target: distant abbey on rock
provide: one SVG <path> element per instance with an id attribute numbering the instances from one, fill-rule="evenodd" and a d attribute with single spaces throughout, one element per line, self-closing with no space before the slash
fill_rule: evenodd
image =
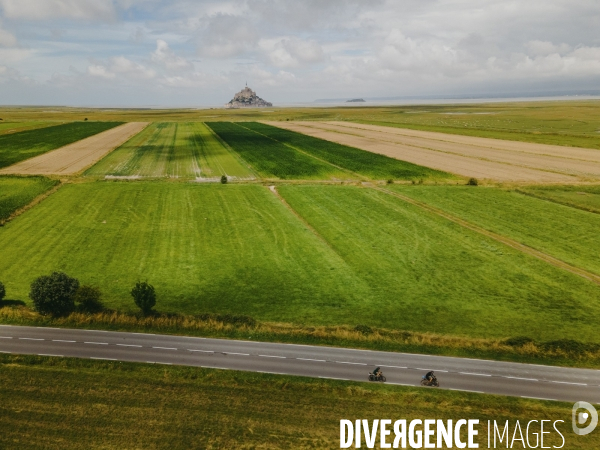
<path id="1" fill-rule="evenodd" d="M 236 94 L 232 100 L 225 105 L 225 108 L 233 108 L 256 107 L 273 107 L 272 103 L 266 101 L 256 95 L 255 91 L 251 90 L 246 84 L 245 88 Z"/>

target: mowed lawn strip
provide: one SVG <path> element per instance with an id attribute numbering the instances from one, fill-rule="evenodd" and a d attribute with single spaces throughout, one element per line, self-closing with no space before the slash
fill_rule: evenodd
<path id="1" fill-rule="evenodd" d="M 122 122 L 75 122 L 15 133 L 0 135 L 0 168 L 9 166 L 13 164 L 64 146 L 115 127 Z"/>
<path id="2" fill-rule="evenodd" d="M 571 432 L 571 404 L 460 392 L 242 372 L 157 365 L 93 361 L 24 356 L 0 355 L 0 392 L 3 400 L 0 406 L 0 447 L 29 449 L 152 448 L 186 449 L 195 448 L 217 449 L 228 448 L 340 448 L 340 419 L 352 420 L 397 419 L 439 419 L 444 420 L 479 419 L 477 442 L 483 448 L 487 441 L 487 420 L 496 420 L 501 427 L 509 419 L 511 431 L 518 419 L 522 428 L 533 419 L 529 432 L 540 432 L 539 421 L 544 419 L 552 432 L 544 435 L 544 446 L 562 446 L 562 439 L 551 426 L 554 422 L 566 440 L 566 449 L 598 448 L 600 441 L 598 433 L 578 437 Z M 530 434 L 531 443 L 535 443 L 536 435 Z M 387 442 L 394 442 L 393 432 Z M 463 432 L 462 442 L 468 441 Z"/>
<path id="3" fill-rule="evenodd" d="M 12 213 L 28 204 L 38 196 L 57 184 L 58 181 L 39 176 L 29 177 L 5 176 L 0 176 L 0 222 L 8 218 Z"/>
<path id="4" fill-rule="evenodd" d="M 213 122 L 206 124 L 212 129 L 256 171 L 265 178 L 294 179 L 351 179 L 356 177 L 327 163 L 300 152 L 275 140 L 246 128 L 246 124 L 238 124 L 230 122 Z"/>
<path id="5" fill-rule="evenodd" d="M 243 125 L 248 128 L 266 135 L 282 143 L 292 146 L 345 169 L 373 179 L 395 179 L 399 180 L 412 179 L 449 179 L 455 177 L 450 174 L 385 156 L 309 136 L 262 123 L 250 122 Z"/>
<path id="6" fill-rule="evenodd" d="M 266 187 L 255 185 L 211 185 L 156 182 L 137 183 L 121 182 L 94 182 L 65 186 L 43 202 L 0 229 L 0 246 L 3 256 L 0 260 L 0 272 L 10 298 L 28 302 L 29 285 L 37 276 L 61 269 L 84 283 L 98 286 L 104 293 L 107 306 L 123 310 L 136 311 L 129 291 L 138 280 L 146 280 L 155 286 L 158 297 L 157 309 L 164 312 L 200 313 L 207 312 L 247 314 L 261 320 L 280 320 L 285 322 L 330 324 L 348 322 L 369 294 L 367 287 L 338 255 L 309 231 Z"/>
<path id="7" fill-rule="evenodd" d="M 87 171 L 86 176 L 124 176 L 188 178 L 214 178 L 225 174 L 242 178 L 251 178 L 251 173 L 218 139 L 203 123 L 153 123 Z"/>
<path id="8" fill-rule="evenodd" d="M 511 191 L 493 188 L 458 186 L 416 186 L 404 187 L 394 186 L 393 189 L 403 194 L 448 212 L 479 226 L 515 240 L 575 266 L 600 274 L 600 260 L 597 255 L 600 248 L 600 215 Z"/>
<path id="9" fill-rule="evenodd" d="M 600 287 L 433 214 L 388 195 L 372 189 L 347 186 L 281 186 L 277 189 L 286 200 L 333 248 L 371 289 L 371 296 L 365 299 L 358 309 L 347 315 L 352 322 L 398 329 L 477 337 L 529 336 L 544 340 L 567 338 L 598 342 L 597 324 L 600 319 Z"/>

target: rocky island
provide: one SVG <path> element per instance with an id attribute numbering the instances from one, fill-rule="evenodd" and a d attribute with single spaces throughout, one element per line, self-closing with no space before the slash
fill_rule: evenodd
<path id="1" fill-rule="evenodd" d="M 246 85 L 244 89 L 234 95 L 234 98 L 225 105 L 225 108 L 235 108 L 258 107 L 273 107 L 272 103 L 266 101 L 256 95 L 255 91 L 252 90 Z"/>
<path id="2" fill-rule="evenodd" d="M 353 98 L 355 99 L 350 99 L 346 101 L 347 103 L 358 102 L 364 102 L 366 101 L 362 98 Z"/>

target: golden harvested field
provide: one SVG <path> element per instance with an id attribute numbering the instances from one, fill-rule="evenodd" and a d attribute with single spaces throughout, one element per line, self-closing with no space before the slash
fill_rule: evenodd
<path id="1" fill-rule="evenodd" d="M 571 184 L 586 181 L 600 180 L 600 154 L 597 150 L 474 137 L 373 125 L 331 121 L 325 122 L 303 121 L 305 122 L 267 122 L 272 125 L 327 140 L 354 147 L 421 165 L 465 176 L 500 181 Z"/>
<path id="2" fill-rule="evenodd" d="M 143 122 L 131 122 L 108 130 L 41 155 L 18 163 L 0 170 L 0 174 L 45 175 L 70 175 L 78 173 L 90 166 L 141 131 L 148 125 Z"/>

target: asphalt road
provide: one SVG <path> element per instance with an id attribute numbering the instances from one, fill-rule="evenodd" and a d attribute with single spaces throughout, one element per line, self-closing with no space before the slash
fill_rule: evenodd
<path id="1" fill-rule="evenodd" d="M 300 345 L 119 332 L 0 325 L 0 352 L 8 353 L 81 358 L 192 366 L 359 381 L 367 382 L 368 373 L 379 365 L 387 378 L 387 384 L 418 386 L 422 375 L 431 370 L 435 370 L 442 389 L 447 389 L 572 402 L 579 401 L 600 404 L 600 370 L 568 368 L 449 357 Z"/>

